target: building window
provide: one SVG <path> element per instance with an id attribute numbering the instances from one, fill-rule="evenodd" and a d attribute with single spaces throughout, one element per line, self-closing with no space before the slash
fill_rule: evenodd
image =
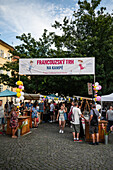
<path id="1" fill-rule="evenodd" d="M 7 86 L 7 89 L 10 90 L 10 88 L 11 87 Z"/>
<path id="2" fill-rule="evenodd" d="M 0 85 L 0 92 L 4 91 L 3 90 L 3 85 Z"/>
<path id="3" fill-rule="evenodd" d="M 7 75 L 10 76 L 10 71 L 7 71 Z"/>
<path id="4" fill-rule="evenodd" d="M 10 55 L 11 54 L 7 53 L 7 59 L 10 60 Z"/>
<path id="5" fill-rule="evenodd" d="M 0 50 L 0 57 L 4 58 L 4 51 L 2 50 Z"/>
<path id="6" fill-rule="evenodd" d="M 3 74 L 3 70 L 0 70 L 0 74 Z"/>

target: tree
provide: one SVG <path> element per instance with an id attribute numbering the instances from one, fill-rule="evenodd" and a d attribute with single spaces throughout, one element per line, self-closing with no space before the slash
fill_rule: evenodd
<path id="1" fill-rule="evenodd" d="M 54 32 L 49 32 L 45 29 L 41 38 L 37 41 L 31 37 L 31 34 L 19 36 L 17 38 L 24 42 L 20 45 L 15 47 L 15 52 L 14 50 L 13 55 L 17 55 L 21 58 L 43 58 L 48 57 L 46 58 L 52 57 L 56 58 L 61 57 L 95 57 L 96 63 L 96 80 L 103 86 L 102 93 L 104 94 L 112 92 L 113 88 L 113 82 L 112 84 L 113 74 L 112 68 L 113 62 L 113 15 L 105 12 L 106 8 L 102 7 L 97 10 L 101 0 L 91 0 L 91 4 L 86 0 L 82 1 L 78 0 L 79 9 L 76 11 L 74 11 L 72 21 L 65 17 L 62 24 L 56 21 L 53 26 L 56 29 L 60 29 L 62 32 L 62 36 L 58 35 Z M 87 96 L 87 82 L 93 82 L 93 76 L 89 75 L 90 76 L 21 76 L 21 79 L 24 83 L 26 92 L 30 92 L 35 93 L 39 92 L 43 94 L 54 93 L 58 92 L 59 94 L 70 95 L 70 96 L 74 94 L 79 95 Z M 2 68 L 11 70 L 13 76 L 10 78 L 6 75 L 1 75 L 0 81 L 7 85 L 14 86 L 19 77 L 18 72 L 18 62 L 13 62 L 12 64 L 6 63 Z M 54 46 L 56 48 L 51 48 Z"/>

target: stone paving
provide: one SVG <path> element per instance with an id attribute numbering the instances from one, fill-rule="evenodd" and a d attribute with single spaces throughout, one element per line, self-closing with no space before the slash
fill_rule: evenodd
<path id="1" fill-rule="evenodd" d="M 33 169 L 40 170 L 94 170 L 113 170 L 113 134 L 110 134 L 110 141 L 108 145 L 102 144 L 94 146 L 90 145 L 84 141 L 81 143 L 74 143 L 72 139 L 71 129 L 68 127 L 65 128 L 65 132 L 64 134 L 60 134 L 58 133 L 59 127 L 58 129 L 58 124 L 54 123 L 52 124 L 46 123 L 44 124 L 40 124 L 38 128 L 36 129 L 31 129 L 32 133 L 28 135 L 21 137 L 17 139 L 13 139 L 9 136 L 5 135 L 5 136 L 0 135 L 0 170 L 19 170 Z"/>

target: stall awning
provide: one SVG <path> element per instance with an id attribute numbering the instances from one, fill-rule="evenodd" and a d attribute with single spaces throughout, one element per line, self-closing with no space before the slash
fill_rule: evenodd
<path id="1" fill-rule="evenodd" d="M 101 96 L 101 101 L 113 101 L 113 93 L 112 93 L 108 95 Z"/>
<path id="2" fill-rule="evenodd" d="M 18 93 L 14 92 L 11 91 L 7 89 L 4 91 L 0 92 L 0 97 L 16 97 L 16 94 Z"/>
<path id="3" fill-rule="evenodd" d="M 39 100 L 40 96 L 39 94 L 32 94 L 24 93 L 24 99 L 27 100 Z"/>

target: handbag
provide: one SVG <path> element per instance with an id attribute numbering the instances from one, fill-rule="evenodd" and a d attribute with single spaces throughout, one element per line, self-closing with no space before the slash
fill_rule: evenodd
<path id="1" fill-rule="evenodd" d="M 68 120 L 71 121 L 72 121 L 72 109 L 74 108 L 72 108 L 68 115 Z"/>
<path id="2" fill-rule="evenodd" d="M 39 121 L 39 119 L 37 117 L 36 120 L 37 124 Z"/>

